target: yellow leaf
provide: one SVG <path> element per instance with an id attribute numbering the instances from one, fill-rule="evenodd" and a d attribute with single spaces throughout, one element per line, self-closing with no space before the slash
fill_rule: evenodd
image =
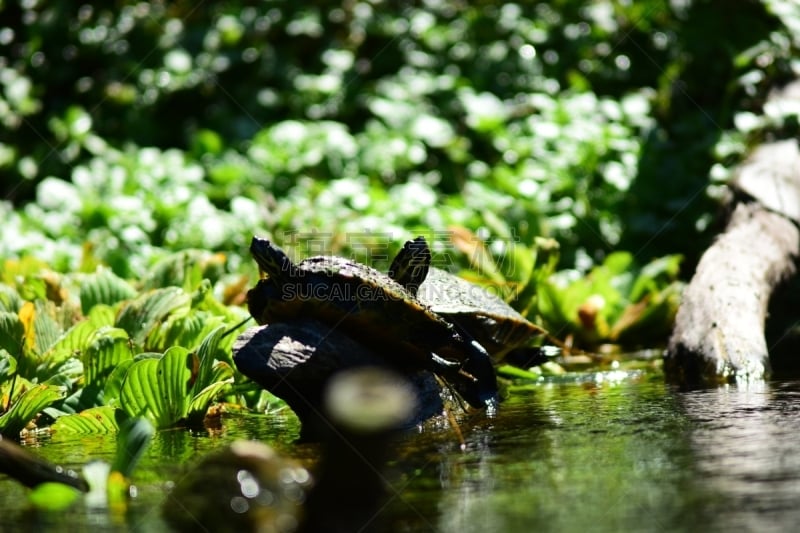
<path id="1" fill-rule="evenodd" d="M 29 301 L 24 303 L 19 312 L 19 317 L 24 329 L 24 337 L 25 347 L 31 350 L 35 350 L 35 329 L 34 324 L 36 313 L 34 304 Z"/>

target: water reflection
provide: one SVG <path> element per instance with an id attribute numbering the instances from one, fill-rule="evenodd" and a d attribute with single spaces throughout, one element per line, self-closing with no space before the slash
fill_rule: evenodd
<path id="1" fill-rule="evenodd" d="M 665 385 L 659 375 L 633 373 L 622 376 L 585 376 L 533 387 L 504 403 L 496 417 L 463 420 L 464 449 L 446 424 L 404 438 L 386 479 L 391 482 L 391 500 L 374 522 L 385 524 L 385 531 L 488 532 L 569 531 L 793 531 L 800 520 L 800 382 L 784 382 L 748 388 L 731 387 L 682 393 Z M 139 494 L 125 517 L 117 517 L 129 530 L 166 531 L 157 511 L 169 484 L 182 476 L 188 464 L 234 439 L 259 439 L 314 469 L 319 447 L 297 444 L 298 427 L 292 418 L 235 415 L 224 418 L 222 432 L 196 435 L 184 431 L 160 432 L 136 474 Z M 68 513 L 48 518 L 24 513 L 18 485 L 0 479 L 0 526 L 10 525 L 19 530 L 111 530 L 120 526 L 107 516 L 99 521 L 78 506 Z M 114 446 L 102 438 L 65 442 L 44 442 L 35 452 L 73 468 L 85 463 L 84 455 L 107 455 Z"/>
<path id="2" fill-rule="evenodd" d="M 694 424 L 691 441 L 699 484 L 721 495 L 725 506 L 719 509 L 714 521 L 717 528 L 756 531 L 783 531 L 793 529 L 800 521 L 800 442 L 797 437 L 800 426 L 800 385 L 794 382 L 744 387 L 727 387 L 714 390 L 693 392 L 679 395 L 681 405 Z"/>
<path id="3" fill-rule="evenodd" d="M 415 440 L 407 471 L 415 473 L 405 480 L 403 501 L 397 505 L 396 530 L 408 531 L 474 532 L 499 531 L 696 531 L 749 531 L 792 530 L 800 520 L 800 443 L 796 437 L 800 415 L 800 388 L 796 383 L 745 389 L 730 388 L 689 393 L 674 391 L 659 381 L 640 376 L 629 380 L 562 383 L 545 386 L 504 405 L 498 418 L 465 430 L 468 448 L 465 453 L 437 438 Z"/>

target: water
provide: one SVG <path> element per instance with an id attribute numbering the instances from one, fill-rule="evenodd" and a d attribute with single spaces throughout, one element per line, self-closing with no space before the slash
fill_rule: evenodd
<path id="1" fill-rule="evenodd" d="M 461 420 L 465 448 L 449 428 L 433 429 L 404 437 L 385 475 L 389 485 L 387 505 L 376 511 L 371 525 L 390 531 L 482 532 L 575 531 L 793 531 L 800 519 L 800 382 L 779 382 L 743 388 L 733 386 L 704 391 L 682 392 L 665 385 L 659 376 L 645 373 L 605 373 L 517 390 L 494 419 Z M 80 531 L 155 531 L 166 530 L 157 508 L 167 489 L 193 460 L 235 438 L 259 438 L 313 466 L 318 450 L 314 445 L 294 445 L 298 427 L 291 417 L 273 418 L 231 415 L 224 420 L 222 432 L 193 434 L 183 431 L 160 432 L 136 475 L 139 492 L 126 514 L 95 513 L 80 505 L 54 517 L 24 510 L 24 489 L 9 481 L 0 479 L 0 522 L 3 530 Z M 45 442 L 34 451 L 68 466 L 82 465 L 86 456 L 109 457 L 114 444 L 108 440 L 94 438 L 75 443 L 57 441 Z"/>

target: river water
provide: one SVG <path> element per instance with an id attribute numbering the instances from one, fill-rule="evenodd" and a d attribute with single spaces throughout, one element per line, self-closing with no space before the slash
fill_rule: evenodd
<path id="1" fill-rule="evenodd" d="M 800 382 L 776 382 L 746 387 L 729 386 L 708 390 L 683 392 L 665 384 L 659 374 L 613 371 L 562 377 L 550 382 L 516 387 L 495 418 L 461 419 L 462 442 L 446 424 L 404 436 L 383 475 L 387 482 L 387 500 L 364 525 L 363 530 L 423 532 L 636 531 L 795 531 L 800 523 Z M 171 484 L 194 460 L 236 438 L 260 439 L 312 466 L 319 451 L 315 445 L 295 444 L 298 426 L 291 415 L 227 415 L 221 431 L 193 433 L 182 430 L 159 432 L 136 474 L 138 494 L 125 513 L 87 509 L 81 502 L 66 512 L 47 514 L 27 510 L 23 488 L 0 477 L 0 530 L 77 531 L 167 531 L 158 508 Z M 67 466 L 80 466 L 90 457 L 111 458 L 114 439 L 90 437 L 74 441 L 44 441 L 33 451 Z M 209 524 L 208 531 L 222 530 Z"/>

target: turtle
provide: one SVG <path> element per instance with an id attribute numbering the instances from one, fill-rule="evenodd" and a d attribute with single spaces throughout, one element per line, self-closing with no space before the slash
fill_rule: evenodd
<path id="1" fill-rule="evenodd" d="M 431 251 L 424 237 L 420 236 L 415 239 L 407 241 L 391 263 L 388 272 L 395 281 L 417 296 L 420 301 L 434 312 L 453 324 L 463 337 L 472 338 L 487 350 L 496 362 L 503 360 L 509 353 L 516 350 L 518 355 L 527 354 L 523 359 L 529 363 L 538 360 L 538 356 L 547 357 L 551 350 L 542 351 L 538 348 L 526 348 L 531 339 L 547 332 L 529 321 L 502 299 L 486 289 L 437 267 L 430 266 Z"/>
<path id="2" fill-rule="evenodd" d="M 412 371 L 424 369 L 432 371 L 447 380 L 468 403 L 476 408 L 497 406 L 497 382 L 490 356 L 478 342 L 461 336 L 453 325 L 421 303 L 417 297 L 387 275 L 369 266 L 339 256 L 314 256 L 295 264 L 283 250 L 268 240 L 255 236 L 251 242 L 250 250 L 259 267 L 268 277 L 260 279 L 247 295 L 249 311 L 259 324 L 265 324 L 312 318 L 344 333 L 385 357 L 396 367 Z"/>

